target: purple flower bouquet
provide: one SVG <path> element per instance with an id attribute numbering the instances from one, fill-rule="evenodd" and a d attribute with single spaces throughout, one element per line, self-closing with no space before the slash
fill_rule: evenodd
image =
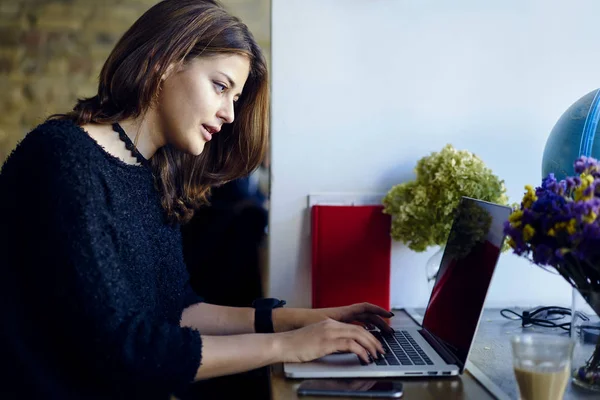
<path id="1" fill-rule="evenodd" d="M 516 254 L 530 259 L 534 264 L 557 271 L 566 281 L 576 289 L 596 313 L 600 314 L 600 164 L 597 159 L 582 157 L 575 162 L 575 170 L 578 175 L 557 182 L 553 174 L 549 174 L 535 190 L 530 186 L 526 186 L 526 191 L 520 206 L 513 211 L 505 225 L 508 242 Z M 590 386 L 600 386 L 600 341 L 586 365 L 575 371 L 575 379 Z"/>

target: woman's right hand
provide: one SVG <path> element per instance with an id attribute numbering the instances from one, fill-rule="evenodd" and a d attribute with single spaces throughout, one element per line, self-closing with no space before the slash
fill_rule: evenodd
<path id="1" fill-rule="evenodd" d="M 375 337 L 362 326 L 339 322 L 332 319 L 328 319 L 296 330 L 276 334 L 279 340 L 279 348 L 283 362 L 308 362 L 336 352 L 353 352 L 365 363 L 370 363 L 369 355 L 376 359 L 379 354 L 385 354 L 383 346 Z"/>

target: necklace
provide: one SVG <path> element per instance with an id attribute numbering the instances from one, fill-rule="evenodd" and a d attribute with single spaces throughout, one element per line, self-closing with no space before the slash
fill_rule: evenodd
<path id="1" fill-rule="evenodd" d="M 135 145 L 128 136 L 124 130 L 119 124 L 115 122 L 112 125 L 113 130 L 119 134 L 120 139 L 124 142 L 126 147 L 142 166 L 149 166 L 149 162 L 138 150 Z"/>

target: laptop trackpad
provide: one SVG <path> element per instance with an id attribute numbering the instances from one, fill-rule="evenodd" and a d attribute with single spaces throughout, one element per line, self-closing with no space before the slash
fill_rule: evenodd
<path id="1" fill-rule="evenodd" d="M 318 363 L 323 363 L 332 366 L 360 366 L 361 364 L 357 355 L 353 353 L 345 353 L 343 354 L 334 354 L 323 357 L 314 361 Z"/>

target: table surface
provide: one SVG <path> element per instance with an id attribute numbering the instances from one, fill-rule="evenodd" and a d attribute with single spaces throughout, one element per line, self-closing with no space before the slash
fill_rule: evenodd
<path id="1" fill-rule="evenodd" d="M 403 382 L 405 399 L 473 399 L 482 400 L 498 398 L 509 399 L 518 399 L 517 387 L 512 368 L 512 358 L 509 339 L 513 335 L 528 332 L 565 335 L 560 328 L 544 328 L 540 327 L 522 328 L 520 321 L 508 320 L 501 316 L 500 309 L 485 309 L 479 327 L 469 358 L 467 369 L 462 376 L 449 378 L 394 378 L 386 379 Z M 297 397 L 296 390 L 301 381 L 285 378 L 282 365 L 278 364 L 271 367 L 271 388 L 273 400 L 309 399 L 311 397 Z M 599 398 L 598 394 L 585 391 L 570 383 L 563 399 L 586 399 Z M 392 327 L 417 325 L 403 310 L 394 310 L 396 315 L 391 321 Z M 412 316 L 418 319 L 423 310 L 410 310 Z M 594 345 L 583 349 L 583 353 L 590 354 Z M 341 400 L 350 398 L 337 397 Z M 513 308 L 518 312 L 523 310 Z"/>
<path id="2" fill-rule="evenodd" d="M 551 334 L 555 335 L 568 336 L 567 332 L 560 328 L 554 328 L 534 326 L 523 328 L 520 320 L 510 320 L 503 317 L 500 313 L 501 309 L 491 308 L 485 309 L 479 327 L 472 350 L 469 356 L 469 361 L 477 367 L 497 386 L 512 399 L 518 399 L 517 385 L 512 368 L 512 352 L 510 344 L 510 337 L 517 334 L 526 333 Z M 564 400 L 577 399 L 600 399 L 600 394 L 586 391 L 571 383 L 569 383 L 565 393 Z M 574 360 L 574 364 L 582 365 L 585 359 L 591 355 L 594 349 L 594 345 L 584 345 L 579 344 L 575 351 L 585 356 L 579 357 L 579 361 Z M 512 308 L 510 309 L 520 314 L 527 309 Z M 570 322 L 570 316 L 563 320 L 554 322 Z"/>

